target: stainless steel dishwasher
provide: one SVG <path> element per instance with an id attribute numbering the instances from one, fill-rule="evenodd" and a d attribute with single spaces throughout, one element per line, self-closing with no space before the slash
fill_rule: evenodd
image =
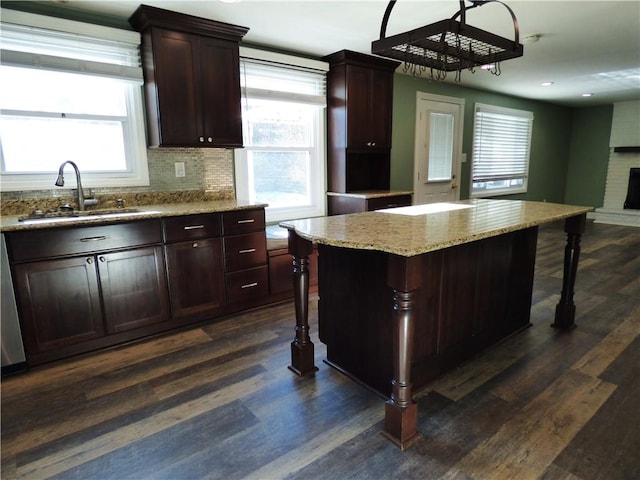
<path id="1" fill-rule="evenodd" d="M 0 332 L 1 354 L 1 367 L 3 376 L 12 373 L 26 369 L 27 365 L 23 344 L 15 299 L 4 234 L 0 234 Z"/>

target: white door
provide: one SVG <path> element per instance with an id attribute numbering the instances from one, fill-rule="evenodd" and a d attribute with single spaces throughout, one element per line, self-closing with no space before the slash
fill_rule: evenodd
<path id="1" fill-rule="evenodd" d="M 464 99 L 428 94 L 418 91 L 417 98 L 415 147 L 414 154 L 414 187 L 413 204 L 420 204 L 460 200 L 460 179 L 462 148 L 462 130 L 464 107 Z"/>

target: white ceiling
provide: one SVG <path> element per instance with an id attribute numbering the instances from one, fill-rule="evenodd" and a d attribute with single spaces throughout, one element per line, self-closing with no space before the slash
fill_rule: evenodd
<path id="1" fill-rule="evenodd" d="M 640 0 L 610 1 L 547 1 L 505 0 L 518 18 L 521 38 L 536 34 L 541 36 L 538 42 L 524 44 L 524 57 L 502 62 L 502 76 L 497 77 L 484 71 L 462 72 L 462 85 L 570 106 L 593 106 L 640 99 Z M 379 38 L 381 21 L 388 2 L 384 0 L 341 1 L 327 0 L 236 0 L 235 4 L 216 0 L 198 1 L 142 0 L 145 4 L 243 26 L 250 28 L 244 42 L 319 57 L 344 49 L 370 53 L 371 41 Z M 387 30 L 388 36 L 426 25 L 453 16 L 459 9 L 459 0 L 398 0 L 391 14 Z M 467 24 L 513 39 L 513 24 L 506 8 L 496 2 L 467 11 Z M 67 7 L 127 18 L 141 2 L 114 0 L 55 0 Z M 540 86 L 545 81 L 555 82 L 551 87 Z M 581 97 L 585 92 L 594 93 L 589 99 Z M 446 81 L 453 82 L 455 74 L 450 73 Z"/>

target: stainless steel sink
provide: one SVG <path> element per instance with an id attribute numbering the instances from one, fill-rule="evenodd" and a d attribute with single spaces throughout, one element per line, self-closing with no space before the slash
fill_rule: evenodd
<path id="1" fill-rule="evenodd" d="M 29 216 L 22 217 L 17 220 L 23 223 L 67 222 L 70 221 L 76 221 L 84 219 L 95 219 L 121 217 L 125 217 L 137 215 L 153 214 L 159 212 L 155 211 L 143 210 L 135 208 L 114 208 L 110 209 L 101 209 L 77 211 L 49 211 L 45 212 L 37 211 L 32 212 Z"/>

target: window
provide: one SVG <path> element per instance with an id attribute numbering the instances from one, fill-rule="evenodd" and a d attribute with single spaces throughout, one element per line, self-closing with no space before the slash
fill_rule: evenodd
<path id="1" fill-rule="evenodd" d="M 244 148 L 236 150 L 235 158 L 236 170 L 236 193 L 238 198 L 256 202 L 267 203 L 266 218 L 268 222 L 325 215 L 325 203 L 324 108 L 326 103 L 325 90 L 325 68 L 323 62 L 311 62 L 315 68 L 301 67 L 300 62 L 287 56 L 273 54 L 242 48 L 241 53 L 241 82 L 243 94 L 243 120 Z"/>
<path id="2" fill-rule="evenodd" d="M 428 171 L 427 182 L 451 181 L 452 175 L 455 116 L 449 113 L 435 112 L 429 112 L 429 144 Z"/>
<path id="3" fill-rule="evenodd" d="M 46 19 L 54 28 L 41 28 L 43 17 L 4 10 L 1 36 L 2 62 L 0 70 L 3 86 L 0 92 L 0 157 L 3 190 L 52 189 L 59 166 L 66 160 L 73 160 L 80 167 L 86 187 L 149 185 L 142 107 L 142 74 L 138 52 L 139 37 L 136 33 L 57 19 Z"/>
<path id="4" fill-rule="evenodd" d="M 471 196 L 476 197 L 500 195 L 526 192 L 529 163 L 530 146 L 533 120 L 533 112 L 516 110 L 480 104 L 476 104 L 473 138 L 472 170 L 471 175 L 472 181 Z"/>

